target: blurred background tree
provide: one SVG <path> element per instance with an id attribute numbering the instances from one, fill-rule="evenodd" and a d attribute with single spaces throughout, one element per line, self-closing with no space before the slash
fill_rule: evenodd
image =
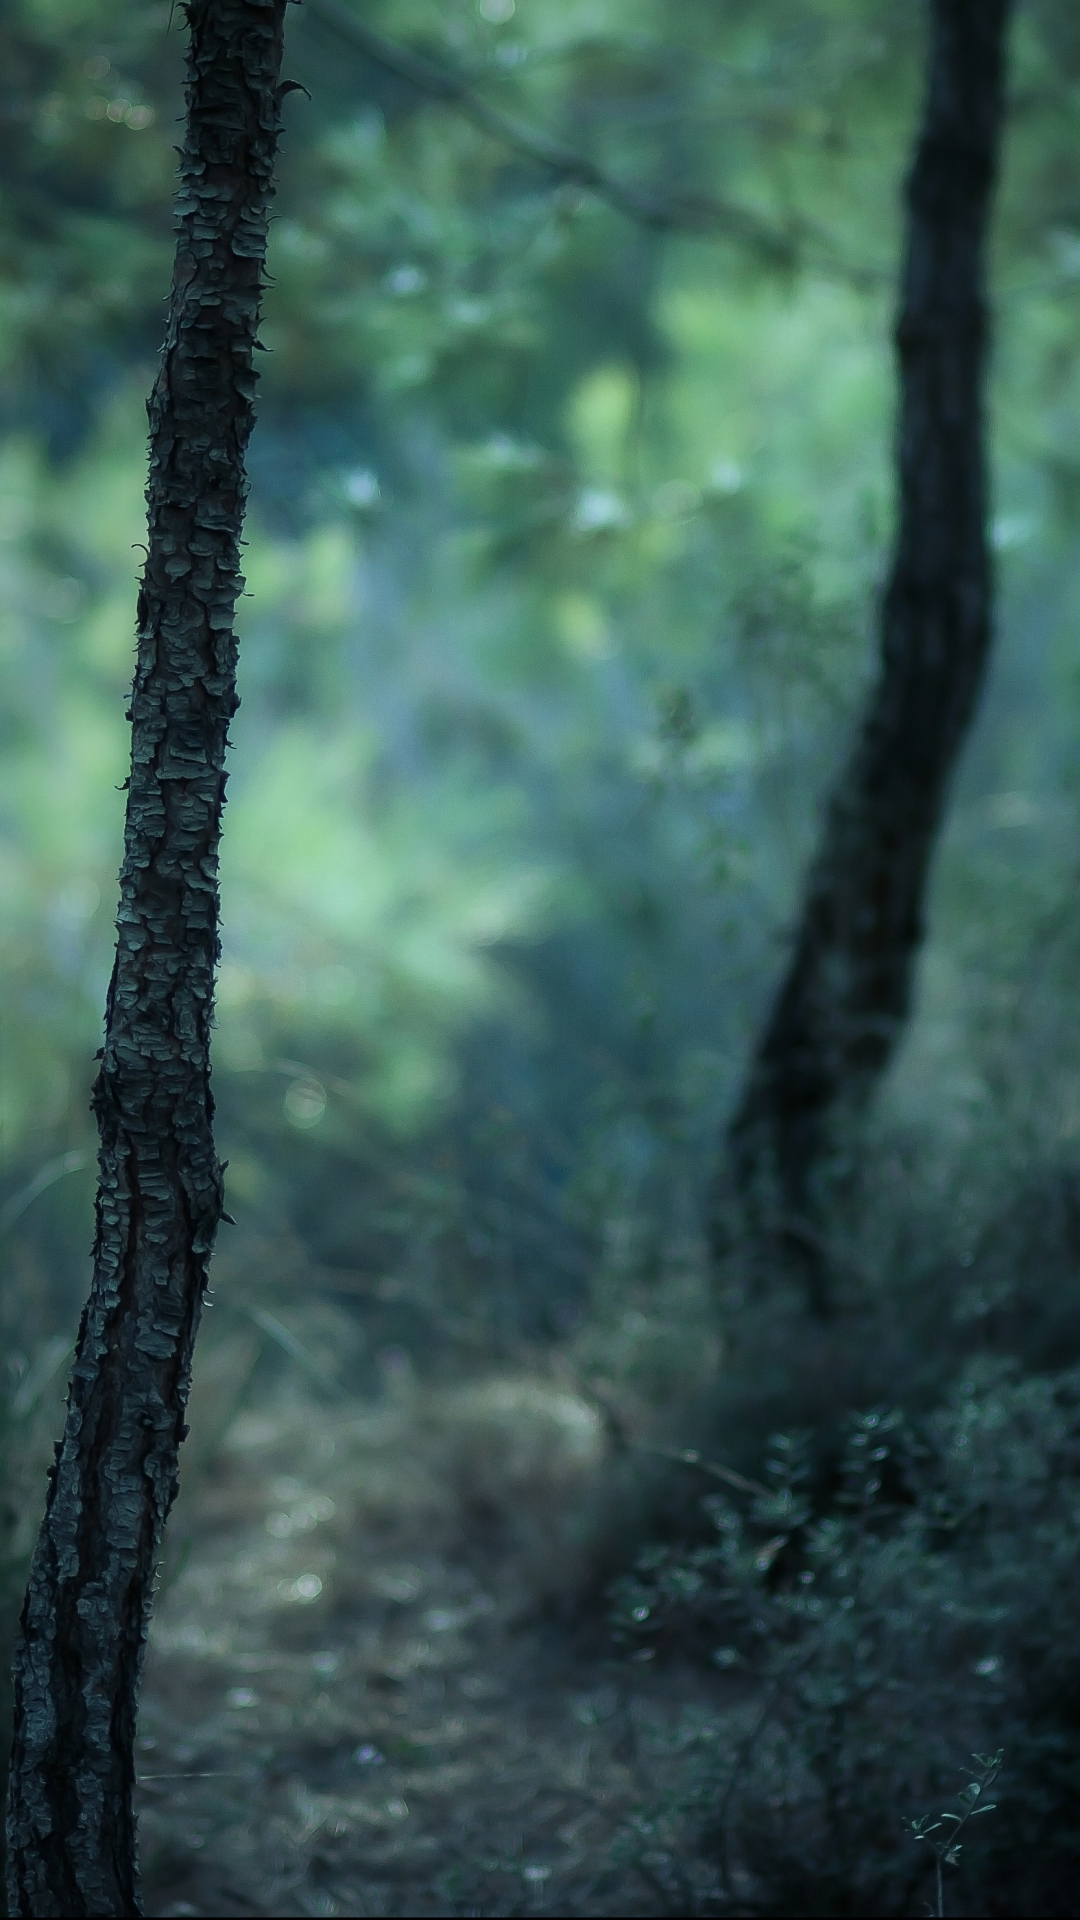
<path id="1" fill-rule="evenodd" d="M 929 875 L 949 790 L 986 675 L 994 622 L 985 423 L 989 332 L 985 282 L 990 216 L 1002 145 L 1011 6 L 971 0 L 932 0 L 923 115 L 905 188 L 906 223 L 895 333 L 898 378 L 895 547 L 882 600 L 879 660 L 848 762 L 832 786 L 801 903 L 789 960 L 728 1131 L 730 1169 L 741 1205 L 743 1236 L 759 1241 L 759 1267 L 789 1269 L 802 1280 L 810 1310 L 824 1318 L 832 1311 L 829 1241 L 838 1162 L 847 1180 L 859 1158 L 857 1129 L 899 1045 L 911 1009 L 915 969 L 924 932 Z M 712 1233 L 721 1257 L 732 1227 L 723 1221 L 724 1168 L 720 1169 Z"/>

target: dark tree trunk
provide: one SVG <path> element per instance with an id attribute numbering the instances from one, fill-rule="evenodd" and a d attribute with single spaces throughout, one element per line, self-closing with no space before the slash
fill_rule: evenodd
<path id="1" fill-rule="evenodd" d="M 8 1794 L 8 1896 L 12 1915 L 92 1916 L 140 1914 L 132 1798 L 137 1695 L 161 1536 L 176 1488 L 192 1353 L 224 1192 L 212 1129 L 209 1052 L 218 911 L 217 866 L 228 723 L 236 707 L 233 607 L 242 584 L 238 562 L 246 489 L 244 455 L 253 420 L 254 358 L 280 113 L 279 73 L 285 0 L 188 0 L 187 133 L 180 164 L 175 272 L 165 346 L 149 408 L 148 554 L 138 603 L 138 658 L 131 704 L 132 744 L 116 953 L 95 1102 L 101 1140 L 93 1282 L 79 1334 L 66 1415 L 24 1606 L 14 1665 L 15 1721 Z"/>
<path id="2" fill-rule="evenodd" d="M 765 1260 L 800 1278 L 817 1313 L 829 1311 L 822 1199 L 840 1130 L 864 1107 L 892 1057 L 909 1011 L 914 967 L 923 932 L 928 871 L 952 774 L 983 677 L 991 633 L 992 582 L 987 540 L 983 402 L 987 325 L 984 288 L 986 233 L 1002 135 L 1004 50 L 1011 0 L 931 0 L 928 82 L 923 122 L 907 186 L 906 251 L 896 337 L 900 382 L 898 439 L 899 521 L 893 567 L 883 606 L 880 668 L 849 764 L 831 799 L 788 964 L 730 1128 L 728 1169 L 716 1207 L 717 1243 L 723 1236 L 724 1191 L 733 1183 L 752 1242 Z"/>

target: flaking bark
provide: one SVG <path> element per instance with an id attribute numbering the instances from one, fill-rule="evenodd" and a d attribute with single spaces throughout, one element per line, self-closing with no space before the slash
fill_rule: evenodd
<path id="1" fill-rule="evenodd" d="M 1002 134 L 1004 50 L 1012 0 L 931 0 L 927 98 L 907 191 L 906 249 L 896 339 L 900 381 L 898 440 L 899 516 L 895 555 L 883 606 L 880 668 L 850 761 L 831 799 L 787 966 L 730 1127 L 728 1163 L 718 1189 L 714 1231 L 718 1249 L 727 1243 L 732 1185 L 752 1246 L 767 1266 L 798 1276 L 818 1314 L 830 1310 L 822 1198 L 838 1139 L 868 1102 L 895 1050 L 910 1008 L 914 967 L 923 933 L 927 878 L 950 778 L 976 703 L 991 639 L 992 581 L 987 539 L 983 388 L 988 330 L 984 289 L 986 235 Z"/>
<path id="2" fill-rule="evenodd" d="M 81 1323 L 66 1412 L 27 1592 L 14 1664 L 15 1714 L 7 1813 L 8 1908 L 13 1915 L 68 1916 L 140 1914 L 132 1799 L 137 1695 L 161 1536 L 175 1492 L 193 1348 L 224 1192 L 213 1136 L 209 1049 L 218 917 L 217 863 L 228 725 L 237 703 L 233 609 L 240 589 L 239 548 L 246 492 L 244 456 L 253 421 L 254 359 L 280 111 L 279 75 L 285 0 L 189 0 L 187 119 L 176 209 L 178 235 L 170 317 L 149 411 L 148 554 L 138 601 L 138 657 L 131 703 L 132 747 L 115 958 L 94 1104 L 101 1136 L 92 1289 Z"/>

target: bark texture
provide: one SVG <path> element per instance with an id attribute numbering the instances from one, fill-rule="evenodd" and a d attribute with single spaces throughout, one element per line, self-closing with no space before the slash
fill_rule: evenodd
<path id="1" fill-rule="evenodd" d="M 928 872 L 952 772 L 981 686 L 991 637 L 992 579 L 988 548 L 984 431 L 984 380 L 988 327 L 984 286 L 986 235 L 1002 135 L 1005 38 L 1013 0 L 931 0 L 927 91 L 923 121 L 906 190 L 906 246 L 896 338 L 900 387 L 897 453 L 899 504 L 896 550 L 883 606 L 880 667 L 849 763 L 831 798 L 787 967 L 730 1127 L 726 1193 L 734 1185 L 753 1243 L 767 1262 L 799 1277 L 818 1314 L 830 1308 L 820 1201 L 840 1128 L 862 1110 L 891 1059 L 909 1011 L 915 962 L 923 933 Z M 723 1194 L 716 1215 L 717 1242 L 722 1238 Z"/>
<path id="2" fill-rule="evenodd" d="M 58 1445 L 14 1660 L 15 1716 L 7 1817 L 9 1911 L 14 1915 L 69 1916 L 140 1914 L 132 1798 L 137 1697 L 159 1547 L 176 1486 L 193 1347 L 223 1198 L 222 1172 L 213 1143 L 209 1050 L 218 914 L 217 862 L 228 724 L 236 706 L 234 604 L 241 587 L 239 547 L 246 491 L 244 453 L 253 422 L 254 358 L 280 113 L 279 75 L 285 0 L 189 0 L 187 131 L 180 163 L 175 270 L 166 339 L 149 410 L 148 554 L 138 601 L 138 656 L 131 704 L 132 746 L 115 959 L 94 1105 L 101 1132 L 93 1283 L 80 1328 L 63 1439 Z"/>

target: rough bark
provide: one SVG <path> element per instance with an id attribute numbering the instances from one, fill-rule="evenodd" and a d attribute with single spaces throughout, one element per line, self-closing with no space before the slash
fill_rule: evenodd
<path id="1" fill-rule="evenodd" d="M 768 1265 L 798 1276 L 818 1314 L 830 1309 L 822 1200 L 837 1139 L 865 1106 L 893 1055 L 910 1008 L 915 963 L 923 933 L 928 873 L 952 772 L 982 683 L 991 635 L 992 581 L 987 535 L 983 392 L 988 330 L 984 287 L 986 235 L 1002 135 L 1004 52 L 1011 0 L 931 0 L 927 93 L 923 121 L 906 190 L 906 246 L 896 338 L 900 388 L 897 449 L 899 508 L 895 555 L 883 606 L 879 672 L 846 770 L 831 798 L 787 965 L 730 1127 L 728 1160 L 715 1220 L 719 1244 L 732 1181 L 751 1240 Z"/>
<path id="2" fill-rule="evenodd" d="M 175 1493 L 193 1348 L 224 1191 L 212 1130 L 209 1050 L 218 914 L 217 861 L 228 725 L 236 706 L 233 607 L 240 588 L 239 547 L 246 491 L 244 453 L 253 422 L 254 359 L 280 108 L 279 74 L 285 0 L 190 0 L 186 137 L 180 161 L 175 272 L 162 362 L 149 403 L 148 554 L 138 601 L 138 657 L 131 703 L 132 745 L 116 951 L 94 1100 L 101 1140 L 92 1287 L 79 1332 L 63 1439 L 58 1445 L 14 1656 L 15 1720 L 8 1789 L 8 1898 L 12 1915 L 71 1916 L 140 1914 L 132 1792 L 138 1688 L 162 1531 Z"/>

